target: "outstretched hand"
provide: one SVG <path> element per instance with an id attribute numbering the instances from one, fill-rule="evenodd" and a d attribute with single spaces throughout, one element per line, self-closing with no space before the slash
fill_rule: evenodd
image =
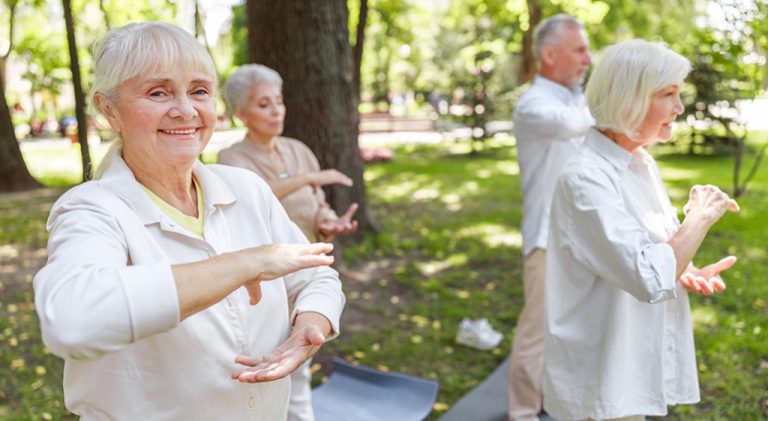
<path id="1" fill-rule="evenodd" d="M 325 341 L 325 337 L 318 326 L 309 325 L 302 327 L 296 327 L 287 340 L 278 346 L 271 354 L 261 357 L 253 357 L 240 355 L 235 358 L 235 362 L 248 367 L 231 373 L 231 378 L 246 383 L 255 383 L 272 381 L 288 376 L 316 353 Z"/>
<path id="2" fill-rule="evenodd" d="M 318 225 L 318 229 L 321 234 L 327 237 L 332 237 L 338 234 L 343 234 L 352 233 L 356 231 L 358 227 L 358 222 L 352 219 L 359 206 L 357 203 L 352 203 L 345 213 L 335 221 L 323 221 Z"/>
<path id="3" fill-rule="evenodd" d="M 706 266 L 700 269 L 692 268 L 694 269 L 684 272 L 681 276 L 679 281 L 687 290 L 704 295 L 712 295 L 717 292 L 721 292 L 725 290 L 726 286 L 719 274 L 723 271 L 729 269 L 736 263 L 737 259 L 735 256 L 728 256 L 715 263 Z"/>
<path id="4" fill-rule="evenodd" d="M 250 304 L 255 305 L 261 300 L 260 282 L 273 280 L 297 271 L 303 269 L 320 266 L 327 266 L 333 264 L 334 256 L 325 255 L 333 250 L 333 244 L 327 243 L 314 243 L 312 244 L 269 244 L 249 249 L 243 252 L 253 254 L 245 257 L 251 259 L 256 269 L 256 275 L 253 280 L 245 285 L 248 291 L 250 299 Z"/>

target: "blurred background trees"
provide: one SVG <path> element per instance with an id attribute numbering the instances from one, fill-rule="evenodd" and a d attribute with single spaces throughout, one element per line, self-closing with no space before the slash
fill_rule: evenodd
<path id="1" fill-rule="evenodd" d="M 767 41 L 766 0 L 648 0 L 640 3 L 615 0 L 336 0 L 301 6 L 313 10 L 318 7 L 327 16 L 343 14 L 346 25 L 335 19 L 327 36 L 343 34 L 349 45 L 334 49 L 327 61 L 350 69 L 353 93 L 348 104 L 365 116 L 433 119 L 435 129 L 445 130 L 458 125 L 470 128 L 468 136 L 477 142 L 497 132 L 499 121 L 508 122 L 517 97 L 535 71 L 530 42 L 532 29 L 541 19 L 559 12 L 571 13 L 585 24 L 597 60 L 602 47 L 634 36 L 667 43 L 691 59 L 695 68 L 686 86 L 687 130 L 677 142 L 690 153 L 734 153 L 734 192 L 741 193 L 755 168 L 742 166 L 744 153 L 752 153 L 743 141 L 752 118 L 747 104 L 759 104 L 766 87 L 765 54 Z M 283 36 L 294 16 L 281 15 L 266 19 L 279 6 L 253 0 L 262 15 L 247 16 L 245 0 L 214 1 L 210 0 L 71 0 L 83 92 L 90 88 L 91 46 L 108 28 L 139 20 L 162 20 L 182 25 L 209 47 L 223 80 L 235 66 L 250 61 L 249 50 L 262 48 L 266 57 L 291 54 L 300 44 L 282 45 L 273 41 Z M 61 3 L 32 0 L 2 0 L 0 8 L 0 72 L 12 67 L 13 80 L 5 85 L 4 96 L 18 137 L 11 137 L 7 127 L 0 132 L 0 145 L 11 152 L 19 137 L 49 133 L 63 118 L 76 114 Z M 318 26 L 309 21 L 306 26 L 290 28 L 296 39 L 312 40 L 321 34 Z M 315 118 L 289 97 L 289 123 Z M 315 77 L 293 79 L 287 89 L 308 92 L 318 89 Z M 323 165 L 339 164 L 321 150 L 331 144 L 316 147 Z M 19 166 L 7 154 L 0 155 L 0 169 Z M 356 138 L 357 127 L 347 127 L 350 138 Z M 357 118 L 346 113 L 336 116 L 344 121 Z"/>

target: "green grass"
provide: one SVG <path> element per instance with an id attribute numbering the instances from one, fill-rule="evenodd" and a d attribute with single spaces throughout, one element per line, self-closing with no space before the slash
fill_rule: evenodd
<path id="1" fill-rule="evenodd" d="M 467 143 L 395 146 L 396 158 L 391 162 L 367 167 L 366 178 L 371 208 L 383 231 L 345 249 L 347 266 L 345 284 L 348 300 L 340 337 L 324 346 L 316 360 L 322 367 L 314 379 L 317 384 L 328 372 L 328 359 L 338 355 L 365 365 L 440 380 L 440 392 L 433 420 L 487 376 L 508 354 L 516 320 L 522 307 L 521 200 L 514 146 L 508 141 L 489 141 L 477 155 L 470 155 Z M 725 216 L 711 231 L 695 260 L 702 265 L 728 254 L 738 255 L 739 263 L 725 275 L 728 286 L 726 293 L 710 298 L 691 296 L 702 397 L 700 404 L 675 408 L 665 420 L 761 420 L 768 416 L 768 288 L 763 273 L 767 263 L 768 209 L 768 171 L 764 166 L 750 186 L 750 192 L 739 200 L 743 211 Z M 61 394 L 61 361 L 47 353 L 40 340 L 30 281 L 46 238 L 43 228 L 46 211 L 60 190 L 50 190 L 32 202 L 13 197 L 0 199 L 0 251 L 3 285 L 0 289 L 0 419 L 60 419 L 66 417 Z M 728 156 L 710 157 L 662 154 L 658 159 L 675 206 L 682 207 L 691 183 L 713 183 L 730 190 L 731 164 Z M 479 351 L 453 344 L 457 326 L 463 317 L 486 318 L 506 336 L 500 347 L 490 351 Z M 49 172 L 43 181 L 58 187 L 64 177 Z M 44 164 L 48 158 L 27 155 L 28 161 Z"/>

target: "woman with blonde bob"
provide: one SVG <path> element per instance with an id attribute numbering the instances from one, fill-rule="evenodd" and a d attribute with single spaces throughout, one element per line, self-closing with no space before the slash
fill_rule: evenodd
<path id="1" fill-rule="evenodd" d="M 733 255 L 698 270 L 691 262 L 709 229 L 727 210 L 739 211 L 737 203 L 714 185 L 692 186 L 681 225 L 662 182 L 655 160 L 644 148 L 670 138 L 672 121 L 683 112 L 679 91 L 691 67 L 688 60 L 662 45 L 633 39 L 608 48 L 594 70 L 585 92 L 595 122 L 578 154 L 569 161 L 558 179 L 552 206 L 545 289 L 547 327 L 545 349 L 545 410 L 561 420 L 641 420 L 648 416 L 665 416 L 669 405 L 694 403 L 699 400 L 695 355 L 687 291 L 709 295 L 726 289 L 718 274 L 736 263 Z"/>
<path id="2" fill-rule="evenodd" d="M 210 56 L 191 35 L 172 25 L 161 23 L 133 23 L 109 32 L 95 48 L 94 83 L 91 99 L 121 137 L 105 160 L 98 178 L 69 190 L 54 205 L 47 224 L 50 233 L 48 262 L 34 279 L 36 309 L 40 317 L 43 340 L 51 351 L 65 360 L 64 391 L 67 409 L 87 420 L 104 419 L 143 420 L 286 419 L 290 385 L 288 375 L 312 356 L 327 339 L 336 335 L 344 299 L 337 273 L 330 268 L 332 244 L 309 244 L 297 226 L 292 223 L 266 183 L 249 171 L 217 165 L 203 165 L 196 159 L 210 140 L 216 121 L 216 75 Z"/>

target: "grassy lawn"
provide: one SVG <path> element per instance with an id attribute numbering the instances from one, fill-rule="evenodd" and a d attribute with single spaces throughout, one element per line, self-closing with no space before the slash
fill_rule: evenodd
<path id="1" fill-rule="evenodd" d="M 440 394 L 431 419 L 435 419 L 484 378 L 508 355 L 516 319 L 522 307 L 521 205 L 518 171 L 512 141 L 489 141 L 478 155 L 470 155 L 467 143 L 448 143 L 437 145 L 396 145 L 394 161 L 367 167 L 366 179 L 372 211 L 382 226 L 382 232 L 346 248 L 346 267 L 342 269 L 348 301 L 342 324 L 343 336 L 325 346 L 317 356 L 315 383 L 322 381 L 329 371 L 328 358 L 338 356 L 370 366 L 440 380 Z M 724 216 L 706 239 L 696 261 L 704 264 L 734 253 L 740 260 L 727 276 L 728 291 L 713 298 L 692 297 L 702 402 L 696 405 L 676 408 L 665 420 L 760 420 L 768 417 L 768 286 L 762 274 L 768 260 L 766 241 L 768 231 L 768 173 L 764 165 L 751 185 L 749 194 L 739 200 L 743 212 Z M 66 419 L 61 393 L 62 363 L 42 346 L 32 301 L 31 278 L 45 257 L 44 221 L 49 207 L 70 178 L 54 172 L 43 172 L 48 162 L 64 154 L 41 150 L 25 154 L 33 173 L 53 188 L 27 195 L 0 197 L 0 368 L 0 419 Z M 730 189 L 731 169 L 730 157 L 697 157 L 659 153 L 659 162 L 675 206 L 682 207 L 691 183 L 711 183 Z M 499 347 L 490 351 L 480 351 L 453 344 L 458 324 L 463 317 L 486 319 L 506 336 Z"/>

